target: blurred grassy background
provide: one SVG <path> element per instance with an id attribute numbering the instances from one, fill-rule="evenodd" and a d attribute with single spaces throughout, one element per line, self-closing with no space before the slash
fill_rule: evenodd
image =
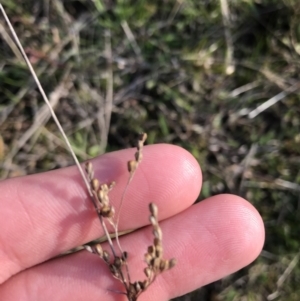
<path id="1" fill-rule="evenodd" d="M 282 300 L 291 301 L 300 299 L 300 269 L 299 265 L 300 239 L 300 172 L 300 104 L 299 100 L 300 42 L 300 3 L 296 0 L 231 0 L 210 1 L 188 0 L 120 0 L 60 1 L 38 0 L 18 1 L 2 0 L 18 34 L 61 121 L 79 158 L 83 160 L 101 153 L 130 146 L 135 141 L 137 132 L 146 131 L 149 135 L 148 143 L 165 142 L 180 145 L 190 151 L 201 164 L 204 176 L 203 190 L 199 200 L 215 194 L 227 192 L 239 194 L 255 205 L 263 216 L 267 234 L 265 247 L 259 259 L 251 265 L 237 273 L 176 300 Z M 0 141 L 1 179 L 67 166 L 73 163 L 24 63 L 9 36 L 2 17 L 0 27 Z"/>

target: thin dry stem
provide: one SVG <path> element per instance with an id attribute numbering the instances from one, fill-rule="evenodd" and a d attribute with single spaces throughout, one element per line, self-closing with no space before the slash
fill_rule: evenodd
<path id="1" fill-rule="evenodd" d="M 226 73 L 229 75 L 233 73 L 234 73 L 235 69 L 234 58 L 233 59 L 234 50 L 234 46 L 230 28 L 229 6 L 227 0 L 220 0 L 221 8 L 225 33 L 226 42 L 227 46 L 226 62 Z"/>
<path id="2" fill-rule="evenodd" d="M 16 44 L 18 47 L 31 73 L 45 102 L 48 106 L 52 116 L 64 139 L 73 158 L 77 166 L 86 186 L 88 190 L 91 196 L 91 192 L 89 184 L 84 172 L 77 158 L 67 137 L 54 111 L 48 98 L 45 93 L 43 88 L 36 74 L 34 69 L 27 56 L 11 23 L 1 3 L 0 5 L 0 9 L 6 21 L 14 39 Z"/>
<path id="3" fill-rule="evenodd" d="M 135 172 L 138 167 L 138 166 L 141 161 L 143 156 L 142 151 L 144 143 L 145 142 L 147 138 L 147 134 L 146 133 L 142 133 L 144 134 L 141 134 L 138 140 L 137 147 L 137 151 L 135 154 L 135 160 L 132 160 L 128 161 L 127 165 L 130 175 L 127 182 L 126 186 L 122 194 L 120 204 L 118 210 L 118 215 L 116 223 L 116 224 L 118 228 L 119 218 L 119 214 L 121 211 L 121 210 L 123 203 L 124 197 L 126 193 L 130 183 L 132 180 L 134 176 Z"/>
<path id="4" fill-rule="evenodd" d="M 121 22 L 121 25 L 126 35 L 126 36 L 131 44 L 132 47 L 135 53 L 138 57 L 140 60 L 142 57 L 141 53 L 142 53 L 140 48 L 136 40 L 134 35 L 129 26 L 126 20 L 125 20 Z"/>

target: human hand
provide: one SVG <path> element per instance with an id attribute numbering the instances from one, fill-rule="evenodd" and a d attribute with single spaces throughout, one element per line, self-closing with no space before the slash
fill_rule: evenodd
<path id="1" fill-rule="evenodd" d="M 143 279 L 143 256 L 152 241 L 151 231 L 144 226 L 148 223 L 148 203 L 153 202 L 158 205 L 160 224 L 163 232 L 164 258 L 177 258 L 177 265 L 172 269 L 158 276 L 156 280 L 138 300 L 167 300 L 183 294 L 223 277 L 240 269 L 254 260 L 261 251 L 264 240 L 264 229 L 262 220 L 255 208 L 242 198 L 232 195 L 220 195 L 211 197 L 195 205 L 191 206 L 199 194 L 202 178 L 198 164 L 191 155 L 179 147 L 168 145 L 151 145 L 143 148 L 144 157 L 126 194 L 120 218 L 119 229 L 121 231 L 142 228 L 136 232 L 120 237 L 121 245 L 129 254 L 129 266 L 132 278 Z M 11 301 L 105 300 L 125 300 L 126 296 L 111 292 L 123 290 L 121 284 L 112 277 L 106 264 L 96 256 L 84 251 L 61 257 L 53 258 L 63 252 L 103 235 L 99 222 L 76 166 L 40 174 L 7 180 L 0 183 L 0 300 Z M 102 182 L 116 181 L 117 185 L 110 194 L 112 202 L 117 209 L 128 175 L 126 168 L 126 161 L 132 158 L 133 150 L 123 150 L 104 155 L 92 161 L 95 171 L 95 176 Z M 103 248 L 109 250 L 108 246 L 104 243 Z"/>

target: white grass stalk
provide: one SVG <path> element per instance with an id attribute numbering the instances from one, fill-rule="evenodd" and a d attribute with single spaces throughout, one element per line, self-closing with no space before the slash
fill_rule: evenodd
<path id="1" fill-rule="evenodd" d="M 52 107 L 37 76 L 33 67 L 28 58 L 12 25 L 1 3 L 0 5 L 0 9 L 6 21 L 14 39 L 16 44 L 18 47 L 30 71 L 45 102 L 48 106 L 52 116 L 63 137 L 72 156 L 77 166 L 86 186 L 88 190 L 90 195 L 92 196 L 92 194 L 89 183 L 85 174 L 79 162 L 65 133 Z"/>

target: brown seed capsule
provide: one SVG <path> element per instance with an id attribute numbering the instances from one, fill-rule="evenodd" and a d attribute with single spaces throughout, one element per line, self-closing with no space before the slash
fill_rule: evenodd
<path id="1" fill-rule="evenodd" d="M 101 257 L 103 257 L 103 250 L 101 245 L 100 244 L 96 244 L 94 247 L 97 254 L 98 255 Z"/>
<path id="2" fill-rule="evenodd" d="M 144 286 L 144 282 L 140 281 L 139 282 L 139 283 L 141 290 L 144 290 L 146 288 Z"/>
<path id="3" fill-rule="evenodd" d="M 145 133 L 141 133 L 139 137 L 139 141 L 142 141 L 144 143 L 145 142 L 147 138 L 147 134 Z"/>
<path id="4" fill-rule="evenodd" d="M 98 191 L 100 184 L 98 179 L 94 178 L 93 180 L 92 178 L 91 186 L 92 184 L 92 188 L 94 191 Z"/>
<path id="5" fill-rule="evenodd" d="M 134 283 L 135 289 L 137 293 L 141 291 L 142 289 L 140 285 L 140 282 L 136 282 Z"/>
<path id="6" fill-rule="evenodd" d="M 88 245 L 85 245 L 84 248 L 91 253 L 98 255 L 102 258 L 103 256 L 103 250 L 100 244 L 97 244 L 92 246 Z"/>
<path id="7" fill-rule="evenodd" d="M 149 246 L 147 250 L 150 255 L 153 256 L 154 256 L 155 252 L 155 250 L 154 246 L 150 245 L 152 246 Z"/>
<path id="8" fill-rule="evenodd" d="M 105 250 L 103 252 L 103 258 L 105 262 L 109 263 L 109 259 L 110 259 L 109 253 Z"/>
<path id="9" fill-rule="evenodd" d="M 153 232 L 153 233 L 155 237 L 156 238 L 160 240 L 162 239 L 162 232 L 160 228 L 156 228 L 158 229 L 154 229 Z"/>
<path id="10" fill-rule="evenodd" d="M 102 203 L 102 201 L 105 195 L 103 191 L 101 190 L 102 189 L 98 190 L 97 196 L 100 202 Z"/>
<path id="11" fill-rule="evenodd" d="M 85 168 L 88 175 L 94 174 L 93 173 L 93 168 L 92 163 L 88 161 L 87 163 L 86 161 Z"/>
<path id="12" fill-rule="evenodd" d="M 103 206 L 101 210 L 101 214 L 103 217 L 107 217 L 107 215 L 108 215 L 110 211 L 110 207 L 106 205 L 107 206 Z"/>
<path id="13" fill-rule="evenodd" d="M 110 270 L 114 277 L 118 278 L 119 277 L 119 273 L 117 268 L 114 264 L 110 264 L 109 267 Z"/>
<path id="14" fill-rule="evenodd" d="M 157 247 L 157 246 L 161 246 L 162 243 L 160 239 L 154 238 L 154 242 L 153 240 L 154 244 L 154 246 Z"/>
<path id="15" fill-rule="evenodd" d="M 150 203 L 149 205 L 149 209 L 152 215 L 156 218 L 157 218 L 158 214 L 158 210 L 157 206 L 153 203 Z"/>
<path id="16" fill-rule="evenodd" d="M 132 283 L 130 283 L 129 286 L 128 291 L 129 289 L 129 294 L 133 296 L 137 293 L 136 292 L 135 285 Z"/>
<path id="17" fill-rule="evenodd" d="M 121 267 L 122 263 L 122 261 L 120 257 L 115 257 L 114 262 L 115 267 L 118 269 Z"/>
<path id="18" fill-rule="evenodd" d="M 161 272 L 168 269 L 169 264 L 168 260 L 161 260 L 159 268 Z"/>
<path id="19" fill-rule="evenodd" d="M 143 256 L 145 257 L 145 261 L 149 266 L 151 263 L 151 261 L 153 257 L 148 253 L 147 253 Z"/>
<path id="20" fill-rule="evenodd" d="M 88 252 L 93 253 L 94 253 L 94 252 L 93 248 L 89 245 L 85 245 L 84 247 Z"/>
<path id="21" fill-rule="evenodd" d="M 142 158 L 142 154 L 140 151 L 135 153 L 135 158 L 137 162 L 141 162 Z"/>
<path id="22" fill-rule="evenodd" d="M 143 290 L 146 290 L 150 283 L 149 280 L 144 280 L 143 283 Z"/>
<path id="23" fill-rule="evenodd" d="M 173 268 L 177 263 L 177 260 L 175 258 L 171 258 L 173 259 L 169 260 L 169 269 Z"/>
<path id="24" fill-rule="evenodd" d="M 137 164 L 135 160 L 131 160 L 127 162 L 128 171 L 131 173 L 131 172 L 135 171 L 135 170 L 137 166 Z"/>
<path id="25" fill-rule="evenodd" d="M 155 252 L 155 257 L 160 258 L 162 258 L 163 253 L 163 249 L 162 246 L 157 246 Z"/>
<path id="26" fill-rule="evenodd" d="M 105 193 L 102 198 L 101 200 L 101 204 L 104 206 L 109 206 L 109 202 L 110 202 L 108 195 Z"/>
<path id="27" fill-rule="evenodd" d="M 153 269 L 155 270 L 159 270 L 160 265 L 161 261 L 161 259 L 160 258 L 156 258 L 153 260 L 153 264 L 151 265 L 153 265 Z"/>
<path id="28" fill-rule="evenodd" d="M 144 270 L 144 272 L 147 278 L 148 277 L 149 278 L 151 276 L 152 272 L 152 270 L 148 267 L 147 266 Z"/>
<path id="29" fill-rule="evenodd" d="M 108 218 L 112 218 L 114 215 L 115 211 L 113 207 L 111 206 L 104 206 L 101 210 L 100 214 L 104 217 Z"/>
<path id="30" fill-rule="evenodd" d="M 124 251 L 122 255 L 122 260 L 125 262 L 128 258 L 128 252 Z"/>
<path id="31" fill-rule="evenodd" d="M 157 225 L 157 219 L 155 217 L 151 215 L 149 218 L 149 220 L 153 226 Z"/>
<path id="32" fill-rule="evenodd" d="M 116 184 L 116 182 L 114 181 L 110 183 L 109 187 L 109 191 L 113 189 L 113 188 Z"/>
<path id="33" fill-rule="evenodd" d="M 106 184 L 102 184 L 101 186 L 101 190 L 105 193 L 107 193 L 109 189 L 108 190 L 108 185 Z"/>

